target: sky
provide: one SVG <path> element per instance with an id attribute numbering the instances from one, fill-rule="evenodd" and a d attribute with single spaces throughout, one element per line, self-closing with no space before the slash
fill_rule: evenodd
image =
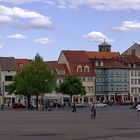
<path id="1" fill-rule="evenodd" d="M 0 57 L 7 57 L 24 58 L 33 59 L 38 52 L 43 58 L 46 61 L 58 60 L 61 50 L 79 50 L 94 51 L 98 51 L 98 45 L 105 41 L 112 45 L 112 51 L 116 51 L 121 53 L 131 46 L 135 43 L 140 43 L 140 0 L 116 0 L 118 1 L 110 0 L 0 0 Z"/>

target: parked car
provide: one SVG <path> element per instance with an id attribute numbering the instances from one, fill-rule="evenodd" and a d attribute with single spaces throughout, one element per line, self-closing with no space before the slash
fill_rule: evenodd
<path id="1" fill-rule="evenodd" d="M 105 103 L 96 103 L 96 107 L 106 107 L 109 106 Z"/>
<path id="2" fill-rule="evenodd" d="M 75 106 L 80 108 L 87 107 L 87 105 L 83 103 L 75 103 Z"/>
<path id="3" fill-rule="evenodd" d="M 54 102 L 53 105 L 54 108 L 64 108 L 64 105 L 60 104 L 61 103 Z"/>
<path id="4" fill-rule="evenodd" d="M 20 103 L 14 103 L 12 106 L 12 108 L 16 109 L 21 108 L 26 108 L 26 106 Z"/>

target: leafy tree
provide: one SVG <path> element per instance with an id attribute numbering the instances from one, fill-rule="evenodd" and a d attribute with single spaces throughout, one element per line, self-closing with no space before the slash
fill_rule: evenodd
<path id="1" fill-rule="evenodd" d="M 60 92 L 64 94 L 70 95 L 71 100 L 73 95 L 77 95 L 82 94 L 80 95 L 85 95 L 86 92 L 84 87 L 83 87 L 81 82 L 77 77 L 70 75 L 69 76 L 65 78 L 64 82 L 59 85 L 60 86 L 55 89 L 57 90 L 55 91 Z"/>
<path id="2" fill-rule="evenodd" d="M 20 72 L 14 77 L 14 80 L 12 84 L 10 85 L 9 86 L 9 92 L 15 91 L 16 94 L 20 94 L 25 95 L 28 99 L 28 106 L 29 108 L 29 104 L 31 96 L 32 95 L 36 95 L 36 107 L 38 110 L 38 96 L 41 94 L 47 93 L 52 91 L 55 87 L 56 82 L 56 78 L 55 77 L 49 69 L 47 65 L 47 64 L 44 63 L 42 58 L 38 56 L 39 57 L 35 57 L 35 59 Z"/>

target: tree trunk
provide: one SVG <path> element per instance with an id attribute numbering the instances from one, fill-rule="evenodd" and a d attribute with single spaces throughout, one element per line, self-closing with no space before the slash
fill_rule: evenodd
<path id="1" fill-rule="evenodd" d="M 38 92 L 36 95 L 36 110 L 38 110 Z"/>
<path id="2" fill-rule="evenodd" d="M 29 94 L 27 97 L 27 106 L 29 110 L 30 108 L 30 100 L 31 96 Z"/>

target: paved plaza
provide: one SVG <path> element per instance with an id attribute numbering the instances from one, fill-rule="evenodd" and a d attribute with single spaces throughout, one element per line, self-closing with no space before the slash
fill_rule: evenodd
<path id="1" fill-rule="evenodd" d="M 97 108 L 97 117 L 94 121 L 90 119 L 90 109 L 88 108 L 78 110 L 77 113 L 72 113 L 71 111 L 67 110 L 39 111 L 32 111 L 8 110 L 0 111 L 0 140 L 140 140 L 140 118 L 137 117 L 136 110 L 130 109 L 128 107 L 112 106 L 114 107 L 101 108 Z"/>

